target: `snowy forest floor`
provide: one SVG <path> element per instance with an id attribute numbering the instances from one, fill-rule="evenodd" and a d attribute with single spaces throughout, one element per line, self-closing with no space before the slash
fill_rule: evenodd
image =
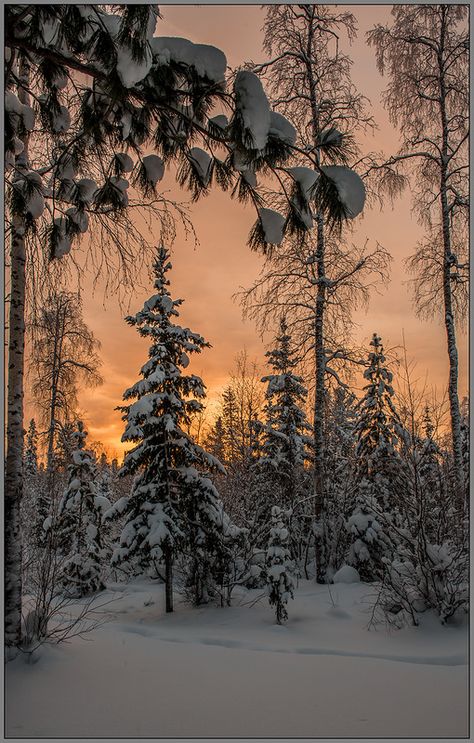
<path id="1" fill-rule="evenodd" d="M 176 600 L 175 614 L 165 615 L 163 585 L 143 580 L 127 584 L 110 584 L 100 601 L 115 599 L 109 606 L 111 620 L 88 636 L 88 642 L 76 637 L 70 644 L 41 648 L 38 663 L 26 664 L 23 656 L 6 665 L 6 737 L 209 737 L 464 737 L 468 735 L 468 679 L 467 620 L 443 628 L 432 614 L 422 615 L 420 626 L 388 631 L 384 624 L 368 632 L 375 587 L 362 584 L 319 585 L 302 580 L 289 607 L 289 623 L 278 627 L 266 598 L 251 606 L 262 590 L 243 592 L 229 609 L 210 606 L 195 609 Z"/>

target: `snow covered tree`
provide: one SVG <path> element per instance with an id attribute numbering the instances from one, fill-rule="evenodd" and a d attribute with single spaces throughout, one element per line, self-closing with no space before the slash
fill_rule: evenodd
<path id="1" fill-rule="evenodd" d="M 295 585 L 293 575 L 293 566 L 288 548 L 289 533 L 285 523 L 284 513 L 280 507 L 273 505 L 271 513 L 271 522 L 270 533 L 266 555 L 266 576 L 268 596 L 270 605 L 275 607 L 276 618 L 277 624 L 281 624 L 289 618 L 286 608 L 289 597 L 293 598 L 293 592 Z"/>
<path id="2" fill-rule="evenodd" d="M 389 83 L 384 95 L 384 102 L 393 123 L 400 130 L 401 144 L 399 152 L 388 160 L 385 167 L 401 172 L 407 168 L 413 177 L 414 206 L 420 222 L 426 229 L 426 236 L 408 262 L 409 269 L 414 273 L 415 303 L 421 316 L 430 317 L 441 309 L 445 327 L 449 365 L 449 397 L 455 477 L 460 501 L 464 499 L 465 489 L 462 460 L 461 419 L 458 389 L 458 355 L 455 324 L 464 321 L 468 304 L 468 281 L 469 149 L 469 45 L 468 6 L 461 4 L 393 5 L 391 22 L 386 25 L 377 25 L 368 34 L 368 42 L 375 47 L 378 69 L 389 76 Z"/>
<path id="3" fill-rule="evenodd" d="M 40 473 L 38 465 L 38 435 L 35 420 L 31 419 L 27 433 L 24 460 L 24 480 L 25 502 L 22 514 L 22 532 L 28 541 L 36 544 L 41 542 L 44 535 L 43 523 L 48 514 L 51 504 L 51 498 L 48 493 L 46 479 L 43 472 Z"/>
<path id="4" fill-rule="evenodd" d="M 35 420 L 31 418 L 27 433 L 24 457 L 24 470 L 25 476 L 35 476 L 38 471 L 38 435 Z"/>
<path id="5" fill-rule="evenodd" d="M 356 486 L 355 507 L 348 519 L 347 526 L 352 542 L 347 561 L 358 569 L 362 579 L 371 580 L 381 575 L 383 568 L 383 557 L 389 555 L 391 542 L 390 525 L 396 521 L 397 511 L 397 500 L 404 489 L 403 464 L 396 448 L 399 440 L 401 424 L 392 399 L 394 392 L 392 385 L 393 375 L 385 365 L 386 359 L 380 337 L 375 332 L 370 343 L 372 350 L 369 354 L 368 365 L 363 377 L 369 382 L 364 388 L 365 393 L 358 405 L 358 417 L 355 429 L 357 437 L 355 482 Z"/>
<path id="6" fill-rule="evenodd" d="M 121 475 L 135 475 L 130 497 L 120 499 L 107 514 L 107 518 L 125 514 L 126 522 L 113 557 L 113 563 L 134 560 L 143 568 L 155 561 L 165 561 L 166 611 L 173 611 L 173 564 L 178 554 L 187 553 L 189 557 L 188 587 L 193 587 L 195 604 L 205 600 L 212 577 L 213 560 L 220 547 L 221 521 L 219 496 L 207 473 L 224 469 L 218 460 L 196 444 L 186 431 L 194 414 L 200 412 L 205 394 L 204 384 L 198 376 L 184 374 L 182 370 L 188 366 L 190 354 L 199 353 L 209 345 L 201 336 L 174 323 L 183 300 L 173 300 L 170 295 L 167 274 L 171 267 L 167 250 L 161 246 L 153 267 L 155 279 L 155 293 L 137 314 L 126 318 L 128 323 L 137 329 L 141 336 L 151 341 L 148 360 L 141 370 L 141 379 L 124 392 L 124 400 L 136 400 L 121 408 L 127 423 L 122 440 L 136 445 L 126 454 Z"/>
<path id="7" fill-rule="evenodd" d="M 265 422 L 263 426 L 258 465 L 266 474 L 275 498 L 287 508 L 291 508 L 301 490 L 301 482 L 304 465 L 310 458 L 309 448 L 313 442 L 310 436 L 311 427 L 307 421 L 305 410 L 307 391 L 300 376 L 295 374 L 295 368 L 298 363 L 285 320 L 283 317 L 280 321 L 279 334 L 276 338 L 276 347 L 265 355 L 274 373 L 262 377 L 262 382 L 267 383 L 266 402 L 264 409 Z"/>
<path id="8" fill-rule="evenodd" d="M 295 374 L 295 368 L 298 361 L 288 333 L 285 319 L 281 317 L 280 321 L 279 332 L 275 340 L 275 348 L 265 354 L 273 373 L 264 376 L 262 380 L 267 386 L 263 411 L 264 422 L 258 424 L 259 434 L 258 456 L 253 467 L 255 472 L 255 508 L 260 520 L 266 525 L 269 521 L 272 506 L 279 502 L 285 509 L 292 509 L 299 498 L 303 496 L 306 476 L 304 466 L 311 458 L 311 427 L 307 421 L 304 408 L 307 394 L 302 378 Z M 303 537 L 294 521 L 292 530 L 294 539 L 291 543 L 291 551 L 295 558 L 300 551 L 300 543 Z"/>
<path id="9" fill-rule="evenodd" d="M 80 597 L 104 588 L 102 577 L 103 546 L 101 532 L 103 515 L 110 506 L 108 499 L 98 495 L 96 489 L 97 469 L 94 455 L 84 447 L 87 433 L 84 429 L 83 423 L 79 420 L 75 434 L 76 448 L 73 453 L 73 460 L 68 469 L 68 484 L 59 505 L 57 520 L 53 518 L 52 527 L 57 547 L 65 558 L 61 572 L 61 582 L 63 590 L 67 595 Z"/>

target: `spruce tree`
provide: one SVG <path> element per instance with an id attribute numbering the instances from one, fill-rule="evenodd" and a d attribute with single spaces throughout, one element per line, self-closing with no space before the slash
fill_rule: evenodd
<path id="1" fill-rule="evenodd" d="M 218 494 L 208 475 L 211 471 L 222 471 L 223 467 L 218 460 L 195 443 L 187 432 L 193 416 L 201 411 L 206 388 L 199 376 L 182 373 L 189 363 L 189 355 L 200 352 L 209 345 L 201 336 L 173 322 L 178 315 L 182 299 L 173 300 L 168 289 L 170 282 L 166 275 L 171 268 L 168 251 L 160 246 L 153 268 L 155 293 L 137 314 L 126 318 L 128 324 L 136 328 L 141 336 L 151 341 L 148 360 L 141 369 L 141 379 L 124 392 L 124 400 L 133 402 L 120 408 L 127 426 L 121 440 L 135 444 L 125 457 L 121 475 L 135 475 L 130 497 L 120 499 L 108 513 L 108 519 L 120 514 L 126 515 L 126 524 L 121 533 L 120 544 L 114 552 L 113 563 L 133 560 L 144 569 L 155 561 L 163 560 L 165 564 L 166 611 L 173 611 L 173 565 L 178 555 L 188 554 L 187 588 L 192 590 L 194 603 L 205 601 L 211 583 L 214 559 L 220 548 L 222 528 L 221 505 Z"/>
<path id="2" fill-rule="evenodd" d="M 309 448 L 312 442 L 310 437 L 311 427 L 307 421 L 304 409 L 307 393 L 301 377 L 294 372 L 297 362 L 285 319 L 280 320 L 279 334 L 276 338 L 276 347 L 265 354 L 274 373 L 264 376 L 262 382 L 267 383 L 266 402 L 264 409 L 265 423 L 262 428 L 261 453 L 258 466 L 264 471 L 276 499 L 281 500 L 287 509 L 294 505 L 301 485 L 304 463 L 310 459 Z"/>
<path id="3" fill-rule="evenodd" d="M 26 439 L 24 458 L 24 475 L 27 476 L 34 477 L 38 471 L 38 435 L 35 420 L 31 419 L 29 424 Z"/>
<path id="4" fill-rule="evenodd" d="M 396 449 L 399 439 L 401 424 L 393 402 L 394 391 L 392 386 L 393 374 L 387 367 L 381 339 L 375 332 L 370 343 L 372 349 L 368 358 L 368 365 L 363 377 L 369 382 L 364 388 L 365 393 L 358 406 L 358 417 L 355 430 L 357 435 L 355 480 L 356 486 L 355 507 L 346 524 L 352 540 L 347 561 L 356 567 L 364 580 L 372 580 L 383 573 L 383 558 L 390 555 L 391 547 L 389 528 L 396 520 L 397 500 L 403 487 L 403 464 Z"/>
<path id="5" fill-rule="evenodd" d="M 293 574 L 293 565 L 288 547 L 289 533 L 285 523 L 284 513 L 280 507 L 273 506 L 271 512 L 271 526 L 266 555 L 266 576 L 268 596 L 270 605 L 275 607 L 275 611 L 277 624 L 281 624 L 289 618 L 286 608 L 289 597 L 293 598 L 294 581 Z"/>
<path id="6" fill-rule="evenodd" d="M 47 492 L 47 485 L 45 477 L 40 473 L 38 465 L 38 435 L 35 420 L 31 419 L 27 432 L 24 459 L 24 502 L 22 506 L 22 526 L 25 537 L 33 544 L 38 545 L 42 543 L 44 538 L 43 524 L 48 515 L 51 505 L 51 499 Z"/>
<path id="7" fill-rule="evenodd" d="M 57 545 L 65 559 L 62 569 L 61 581 L 64 592 L 68 595 L 78 597 L 103 589 L 102 572 L 103 545 L 101 531 L 104 511 L 111 505 L 102 497 L 98 499 L 96 490 L 97 468 L 93 453 L 85 449 L 87 433 L 84 429 L 83 423 L 79 420 L 74 437 L 77 445 L 72 455 L 72 462 L 68 468 L 68 484 L 61 500 L 55 530 Z"/>

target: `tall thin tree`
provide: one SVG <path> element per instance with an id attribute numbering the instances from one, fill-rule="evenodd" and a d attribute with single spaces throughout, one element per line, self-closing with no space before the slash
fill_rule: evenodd
<path id="1" fill-rule="evenodd" d="M 426 229 L 426 237 L 407 264 L 415 274 L 415 302 L 420 313 L 429 316 L 441 307 L 445 327 L 449 367 L 449 398 L 456 485 L 460 496 L 464 497 L 461 421 L 458 387 L 459 369 L 456 324 L 463 320 L 467 304 L 468 184 L 469 100 L 469 51 L 468 6 L 461 4 L 393 5 L 391 24 L 374 26 L 368 35 L 369 44 L 374 45 L 379 70 L 389 75 L 389 83 L 384 95 L 385 105 L 392 121 L 399 129 L 401 137 L 401 150 L 386 163 L 387 167 L 408 168 L 413 176 L 414 204 L 420 220 Z"/>

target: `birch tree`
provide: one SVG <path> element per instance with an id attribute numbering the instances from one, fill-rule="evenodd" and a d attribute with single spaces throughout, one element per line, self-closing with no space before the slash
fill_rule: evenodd
<path id="1" fill-rule="evenodd" d="M 351 59 L 340 50 L 339 39 L 342 35 L 350 41 L 356 36 L 356 22 L 353 14 L 320 5 L 277 5 L 268 8 L 264 29 L 264 49 L 271 59 L 253 68 L 265 81 L 273 106 L 294 124 L 300 150 L 310 154 L 314 164 L 312 171 L 301 158 L 294 167 L 286 169 L 292 179 L 288 232 L 293 234 L 293 243 L 287 251 L 288 241 L 259 284 L 267 284 L 268 291 L 260 298 L 264 313 L 268 300 L 281 311 L 285 291 L 284 284 L 289 274 L 292 285 L 304 286 L 305 300 L 297 292 L 289 299 L 291 306 L 297 304 L 306 320 L 306 334 L 311 321 L 310 340 L 304 344 L 311 347 L 315 380 L 313 413 L 315 518 L 317 529 L 317 578 L 324 582 L 326 568 L 323 548 L 325 503 L 325 399 L 327 376 L 338 374 L 330 362 L 331 352 L 341 357 L 341 349 L 331 346 L 328 334 L 328 308 L 333 303 L 336 290 L 363 269 L 367 269 L 371 261 L 360 254 L 356 258 L 342 247 L 333 230 L 334 221 L 327 213 L 325 206 L 332 198 L 334 187 L 345 197 L 344 215 L 351 220 L 363 210 L 366 190 L 356 171 L 364 172 L 365 164 L 360 157 L 354 138 L 355 132 L 373 127 L 373 120 L 367 112 L 366 99 L 357 92 L 351 80 Z M 271 288 L 279 285 L 280 293 L 275 302 L 271 300 Z M 332 184 L 325 176 L 333 178 Z"/>
<path id="2" fill-rule="evenodd" d="M 384 102 L 392 121 L 399 129 L 401 141 L 400 151 L 388 160 L 385 166 L 402 172 L 405 167 L 412 177 L 414 205 L 420 221 L 426 230 L 426 237 L 408 262 L 408 266 L 415 274 L 415 302 L 420 315 L 432 316 L 440 307 L 445 327 L 449 367 L 449 400 L 456 486 L 460 497 L 464 497 L 461 421 L 458 387 L 458 352 L 455 325 L 464 319 L 467 303 L 468 188 L 469 98 L 469 53 L 468 6 L 459 4 L 393 6 L 391 24 L 375 26 L 368 34 L 368 42 L 375 48 L 378 69 L 390 79 L 384 95 Z"/>
<path id="3" fill-rule="evenodd" d="M 52 473 L 55 447 L 58 429 L 63 424 L 74 417 L 79 382 L 88 386 L 102 383 L 98 371 L 100 360 L 97 352 L 100 345 L 82 318 L 82 305 L 80 297 L 75 293 L 59 292 L 51 294 L 39 312 L 39 316 L 33 327 L 33 339 L 31 363 L 34 375 L 32 388 L 36 404 L 41 411 L 42 419 L 47 431 L 47 469 L 49 476 Z"/>

